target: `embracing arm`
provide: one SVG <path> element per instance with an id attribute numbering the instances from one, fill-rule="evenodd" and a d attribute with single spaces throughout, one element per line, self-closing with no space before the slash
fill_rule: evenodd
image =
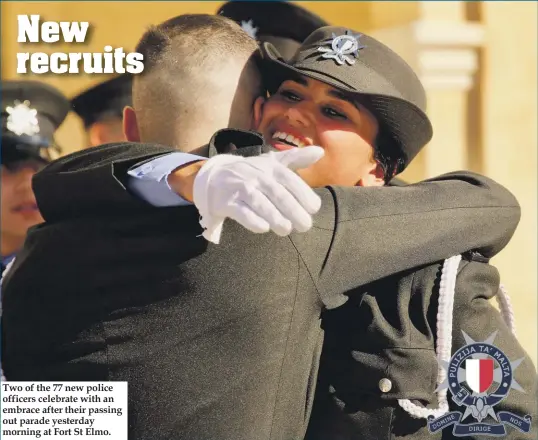
<path id="1" fill-rule="evenodd" d="M 515 231 L 520 219 L 520 208 L 518 202 L 508 190 L 489 178 L 470 172 L 454 172 L 415 184 L 401 187 L 352 188 L 332 187 L 316 190 L 322 198 L 322 207 L 315 219 L 313 229 L 307 234 L 292 234 L 292 239 L 302 256 L 323 296 L 333 297 L 351 289 L 399 272 L 469 251 L 476 251 L 486 257 L 492 257 L 505 247 Z M 342 303 L 345 299 L 341 297 L 336 302 Z"/>
<path id="2" fill-rule="evenodd" d="M 293 170 L 309 166 L 323 155 L 323 149 L 315 147 L 278 152 L 267 151 L 266 157 L 259 157 L 264 151 L 263 137 L 255 132 L 225 129 L 214 134 L 205 150 L 211 158 L 183 153 L 160 145 L 126 143 L 103 146 L 70 155 L 50 165 L 34 177 L 33 185 L 39 208 L 48 223 L 68 219 L 97 217 L 117 214 L 134 215 L 160 207 L 180 206 L 190 204 L 198 193 L 196 204 L 204 230 L 203 236 L 215 243 L 219 242 L 223 224 L 226 217 L 235 220 L 251 231 L 260 233 L 272 230 L 279 235 L 287 235 L 294 229 L 298 231 L 308 230 L 312 223 L 311 215 L 319 210 L 320 199 L 314 192 Z M 178 174 L 182 175 L 178 181 L 173 178 Z"/>
<path id="3" fill-rule="evenodd" d="M 78 218 L 84 216 L 95 216 L 143 209 L 151 209 L 151 205 L 132 192 L 128 191 L 128 170 L 137 166 L 143 168 L 144 164 L 151 160 L 178 151 L 161 145 L 126 142 L 101 146 L 80 151 L 61 158 L 53 162 L 33 177 L 33 187 L 40 210 L 45 220 L 50 222 L 67 218 Z M 191 156 L 191 160 L 199 160 L 198 156 L 182 153 L 187 158 Z"/>
<path id="4" fill-rule="evenodd" d="M 244 156 L 260 155 L 264 150 L 263 136 L 255 132 L 242 130 L 224 129 L 214 133 L 207 145 L 190 153 L 181 153 L 178 149 L 156 144 L 125 142 L 105 145 L 79 151 L 56 160 L 34 176 L 33 187 L 40 210 L 47 222 L 84 217 L 133 212 L 151 209 L 155 206 L 171 206 L 184 205 L 185 201 L 170 192 L 166 179 L 171 170 L 170 161 L 162 156 L 175 156 L 174 161 L 176 167 L 203 159 L 205 155 L 211 157 L 221 153 L 237 154 Z"/>

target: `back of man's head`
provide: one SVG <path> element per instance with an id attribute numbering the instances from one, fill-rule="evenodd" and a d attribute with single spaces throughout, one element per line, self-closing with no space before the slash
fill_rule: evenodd
<path id="1" fill-rule="evenodd" d="M 199 14 L 189 14 L 176 17 L 149 29 L 142 37 L 135 51 L 144 54 L 145 69 L 143 73 L 135 77 L 133 85 L 133 104 L 136 114 L 139 141 L 160 143 L 188 151 L 207 143 L 214 132 L 225 127 L 250 129 L 252 108 L 256 97 L 263 93 L 259 72 L 254 58 L 258 48 L 257 43 L 236 23 L 222 16 Z"/>

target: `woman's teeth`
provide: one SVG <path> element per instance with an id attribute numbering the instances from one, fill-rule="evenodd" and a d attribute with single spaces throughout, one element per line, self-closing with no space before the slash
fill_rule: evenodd
<path id="1" fill-rule="evenodd" d="M 278 132 L 278 131 L 273 134 L 272 138 L 274 139 L 278 139 L 285 142 L 290 145 L 294 146 L 295 147 L 301 148 L 305 146 L 304 142 L 301 141 L 292 135 L 285 132 Z"/>

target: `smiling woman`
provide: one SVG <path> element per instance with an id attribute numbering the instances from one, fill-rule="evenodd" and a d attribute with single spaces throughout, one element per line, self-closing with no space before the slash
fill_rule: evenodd
<path id="1" fill-rule="evenodd" d="M 31 182 L 32 176 L 43 166 L 36 161 L 25 161 L 12 164 L 2 165 L 1 188 L 1 242 L 2 255 L 10 255 L 21 247 L 27 232 L 28 228 L 43 221 L 38 209 L 34 194 L 32 193 Z"/>
<path id="2" fill-rule="evenodd" d="M 314 145 L 323 147 L 326 153 L 321 160 L 298 174 L 312 186 L 339 185 L 382 186 L 403 170 L 432 136 L 432 127 L 425 113 L 425 93 L 416 75 L 406 63 L 381 43 L 367 36 L 338 27 L 323 27 L 312 33 L 289 62 L 269 42 L 261 45 L 265 63 L 266 84 L 272 96 L 266 100 L 259 98 L 255 107 L 255 127 L 278 150 Z"/>
<path id="3" fill-rule="evenodd" d="M 357 185 L 364 186 L 380 186 L 384 184 L 384 171 L 375 159 L 375 144 L 379 125 L 374 115 L 363 106 L 345 97 L 341 92 L 322 82 L 304 77 L 296 80 L 285 80 L 277 91 L 265 103 L 260 99 L 256 107 L 256 112 L 258 129 L 276 150 L 280 150 L 313 145 L 321 146 L 325 151 L 324 157 L 308 168 L 297 171 L 305 181 L 314 187 L 326 184 L 349 186 Z"/>

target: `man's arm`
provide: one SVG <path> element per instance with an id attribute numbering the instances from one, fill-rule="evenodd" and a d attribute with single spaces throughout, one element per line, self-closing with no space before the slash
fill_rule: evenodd
<path id="1" fill-rule="evenodd" d="M 109 214 L 134 212 L 153 208 L 152 204 L 159 206 L 158 194 L 150 196 L 152 201 L 148 203 L 136 185 L 145 179 L 141 178 L 131 186 L 133 176 L 128 174 L 128 170 L 137 169 L 145 173 L 143 166 L 153 159 L 172 154 L 182 154 L 178 166 L 185 163 L 185 157 L 190 156 L 170 147 L 156 144 L 121 142 L 87 149 L 67 155 L 53 162 L 33 177 L 33 188 L 41 213 L 47 222 L 51 222 L 76 218 L 100 216 Z M 231 150 L 231 145 L 238 148 L 229 154 L 258 155 L 265 151 L 263 137 L 254 131 L 224 129 L 215 133 L 209 141 L 208 145 L 196 150 L 192 156 L 200 157 L 206 155 L 210 157 Z M 150 187 L 152 193 L 151 183 L 146 180 L 141 187 Z M 170 193 L 164 196 L 170 201 Z M 166 192 L 166 182 L 164 182 L 164 192 Z"/>
<path id="2" fill-rule="evenodd" d="M 204 168 L 211 172 L 199 173 L 206 176 L 197 181 L 212 179 L 213 185 L 206 198 L 217 202 L 208 206 L 197 204 L 205 229 L 204 235 L 215 241 L 224 218 L 232 218 L 250 230 L 256 232 L 267 232 L 271 230 L 280 235 L 288 235 L 294 227 L 298 231 L 309 229 L 312 223 L 311 214 L 317 212 L 320 201 L 311 188 L 292 171 L 296 168 L 305 168 L 323 156 L 323 150 L 319 147 L 283 152 L 270 152 L 271 160 L 252 157 L 271 151 L 263 144 L 263 137 L 255 132 L 225 129 L 214 134 L 207 146 L 196 151 L 200 154 L 219 156 Z M 201 169 L 195 162 L 194 168 L 188 164 L 201 160 L 201 156 L 184 153 L 160 145 L 132 143 L 111 144 L 74 153 L 56 161 L 34 176 L 33 185 L 39 207 L 46 221 L 51 222 L 77 218 L 85 218 L 120 213 L 134 214 L 138 210 L 145 211 L 153 206 L 165 207 L 189 204 L 170 190 L 168 176 L 172 170 L 181 170 L 183 178 L 191 177 Z M 219 165 L 219 179 L 214 179 L 213 166 L 216 160 Z M 192 179 L 190 188 L 186 187 L 187 201 L 192 201 Z M 250 158 L 245 163 L 241 156 Z M 230 163 L 232 170 L 226 169 Z M 187 164 L 185 172 L 181 169 Z"/>
<path id="3" fill-rule="evenodd" d="M 168 176 L 172 170 L 182 173 L 183 179 L 194 175 L 193 165 L 197 175 L 196 185 L 191 184 L 192 192 L 187 188 L 187 200 L 194 199 L 194 194 L 198 193 L 196 206 L 200 215 L 200 223 L 204 229 L 203 236 L 214 243 L 218 243 L 225 218 L 233 219 L 251 231 L 261 233 L 272 231 L 278 235 L 285 236 L 294 231 L 307 231 L 312 225 L 312 215 L 320 209 L 320 199 L 314 192 L 293 170 L 299 168 L 306 168 L 323 156 L 323 149 L 315 147 L 278 152 L 271 152 L 263 157 L 247 157 L 252 155 L 260 156 L 262 139 L 257 133 L 223 130 L 212 136 L 208 151 L 216 151 L 203 167 L 189 162 L 198 161 L 202 157 L 172 152 L 159 155 L 163 148 L 157 145 L 157 155 L 149 156 L 146 150 L 151 149 L 150 145 L 144 145 L 143 156 L 131 154 L 129 143 L 116 149 L 102 162 L 102 150 L 96 158 L 88 160 L 87 154 L 65 159 L 52 172 L 55 185 L 46 185 L 43 190 L 43 180 L 51 175 L 51 165 L 33 180 L 39 207 L 48 222 L 120 213 L 132 215 L 150 209 L 154 206 L 165 207 L 185 205 L 185 201 L 171 193 L 168 183 Z M 220 143 L 228 143 L 232 138 L 246 145 L 229 154 L 217 154 Z M 95 198 L 98 193 L 86 177 L 90 172 L 99 188 L 105 183 L 104 199 Z M 68 187 L 69 195 L 54 199 L 50 193 L 50 186 L 63 190 Z M 75 197 L 66 203 L 73 195 L 72 188 L 78 185 L 91 193 L 81 192 L 79 198 Z M 136 198 L 126 197 L 117 189 L 118 185 L 132 193 Z M 149 200 L 149 204 L 140 204 L 143 199 Z M 151 198 L 143 197 L 148 190 Z M 113 175 L 113 179 L 105 177 L 107 173 Z M 112 199 L 114 203 L 99 203 Z M 141 163 L 135 161 L 142 158 L 147 160 Z M 102 181 L 95 180 L 101 173 Z M 112 160 L 112 169 L 106 168 Z M 86 185 L 81 185 L 81 181 L 86 180 Z M 59 176 L 54 180 L 54 172 Z M 109 151 L 112 146 L 105 146 Z"/>

